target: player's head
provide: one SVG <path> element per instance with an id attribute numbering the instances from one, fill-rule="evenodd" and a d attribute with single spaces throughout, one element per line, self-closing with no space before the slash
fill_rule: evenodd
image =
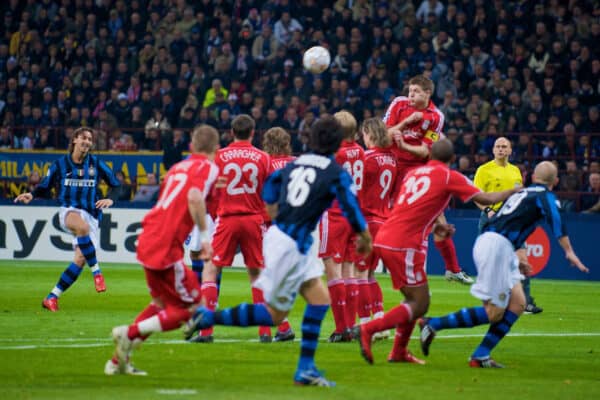
<path id="1" fill-rule="evenodd" d="M 266 131 L 264 135 L 262 145 L 265 152 L 271 155 L 291 155 L 291 138 L 288 132 L 284 129 L 280 127 L 273 127 Z"/>
<path id="2" fill-rule="evenodd" d="M 236 117 L 232 120 L 231 126 L 232 132 L 235 138 L 239 140 L 249 140 L 252 136 L 254 132 L 255 127 L 255 123 L 254 119 L 250 116 L 246 114 L 241 114 Z"/>
<path id="3" fill-rule="evenodd" d="M 355 139 L 357 128 L 357 122 L 354 116 L 348 111 L 344 110 L 337 112 L 333 115 L 335 119 L 339 122 L 342 128 L 344 139 L 345 140 L 351 141 Z"/>
<path id="4" fill-rule="evenodd" d="M 368 148 L 375 147 L 385 148 L 391 146 L 391 139 L 387 132 L 386 126 L 383 121 L 379 118 L 369 118 L 364 121 L 361 127 L 361 131 L 365 144 Z"/>
<path id="5" fill-rule="evenodd" d="M 217 131 L 214 127 L 204 124 L 194 127 L 191 136 L 190 150 L 194 153 L 201 153 L 206 154 L 210 159 L 214 158 L 214 155 L 219 146 L 219 135 Z"/>
<path id="6" fill-rule="evenodd" d="M 503 161 L 508 159 L 512 152 L 512 146 L 510 140 L 504 137 L 500 137 L 494 142 L 493 152 L 495 160 Z"/>
<path id="7" fill-rule="evenodd" d="M 327 155 L 331 155 L 337 151 L 343 139 L 343 133 L 342 128 L 338 120 L 331 116 L 327 115 L 317 120 L 313 125 L 310 132 L 309 145 L 311 150 L 318 154 Z"/>
<path id="8" fill-rule="evenodd" d="M 453 145 L 451 141 L 447 139 L 441 139 L 432 145 L 431 152 L 431 159 L 439 161 L 448 164 L 452 163 L 455 157 Z"/>
<path id="9" fill-rule="evenodd" d="M 551 189 L 558 183 L 557 170 L 556 166 L 551 162 L 547 161 L 543 161 L 535 167 L 532 179 L 533 183 L 538 183 L 546 186 Z"/>
<path id="10" fill-rule="evenodd" d="M 424 108 L 428 105 L 430 99 L 434 91 L 434 84 L 432 80 L 423 75 L 417 75 L 412 78 L 408 81 L 409 89 L 408 97 L 410 105 L 419 109 Z"/>
<path id="11" fill-rule="evenodd" d="M 71 155 L 75 150 L 82 153 L 88 153 L 93 148 L 94 132 L 93 128 L 85 127 L 81 127 L 74 130 L 68 147 L 68 151 Z"/>

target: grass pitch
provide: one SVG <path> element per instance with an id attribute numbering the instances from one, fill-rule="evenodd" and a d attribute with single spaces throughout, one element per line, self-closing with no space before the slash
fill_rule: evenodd
<path id="1" fill-rule="evenodd" d="M 108 292 L 96 295 L 89 270 L 84 271 L 78 281 L 60 300 L 60 311 L 54 314 L 41 309 L 40 302 L 56 282 L 66 263 L 0 261 L 0 399 L 261 399 L 391 399 L 400 397 L 407 399 L 588 399 L 600 398 L 600 314 L 596 305 L 600 283 L 533 280 L 532 288 L 537 301 L 545 310 L 540 315 L 524 315 L 494 352 L 495 359 L 508 367 L 502 370 L 479 370 L 468 368 L 467 359 L 488 327 L 440 332 L 432 346 L 426 366 L 386 363 L 392 340 L 379 342 L 374 345 L 375 366 L 369 366 L 360 357 L 357 343 L 330 344 L 324 341 L 333 330 L 332 316 L 328 314 L 324 323 L 316 359 L 318 367 L 327 371 L 327 377 L 337 382 L 338 387 L 331 389 L 295 387 L 291 384 L 299 350 L 300 323 L 305 303 L 300 298 L 289 318 L 298 336 L 294 343 L 258 344 L 256 328 L 216 328 L 214 344 L 187 344 L 179 331 L 153 335 L 133 356 L 134 365 L 149 372 L 147 377 L 103 375 L 103 366 L 114 348 L 109 334 L 112 327 L 130 322 L 149 301 L 142 268 L 134 265 L 103 264 Z M 439 315 L 478 304 L 465 287 L 432 276 L 430 281 L 432 294 L 431 315 Z M 225 271 L 220 305 L 227 306 L 250 300 L 250 291 L 245 271 Z M 387 308 L 397 303 L 402 297 L 392 290 L 388 276 L 382 275 L 380 279 Z M 410 347 L 415 355 L 421 357 L 416 328 Z"/>

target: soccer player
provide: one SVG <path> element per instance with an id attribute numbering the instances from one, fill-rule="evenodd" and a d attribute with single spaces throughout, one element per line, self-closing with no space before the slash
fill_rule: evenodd
<path id="1" fill-rule="evenodd" d="M 360 337 L 361 354 L 368 363 L 374 363 L 371 348 L 372 337 L 375 333 L 395 327 L 396 333 L 392 350 L 388 357 L 388 362 L 405 362 L 422 364 L 425 362 L 418 359 L 409 352 L 407 346 L 416 320 L 427 312 L 430 296 L 425 267 L 425 262 L 428 243 L 427 239 L 432 230 L 441 236 L 453 233 L 453 226 L 439 223 L 435 224 L 436 218 L 447 206 L 453 194 L 463 201 L 474 200 L 482 204 L 492 204 L 507 198 L 514 191 L 508 191 L 493 193 L 483 193 L 461 174 L 448 168 L 455 158 L 452 143 L 445 138 L 433 144 L 431 151 L 431 160 L 423 166 L 415 168 L 409 171 L 403 181 L 394 207 L 390 216 L 380 229 L 374 243 L 375 252 L 379 254 L 390 273 L 394 288 L 401 291 L 406 299 L 402 304 L 391 309 L 380 318 L 359 326 L 356 330 Z"/>
<path id="2" fill-rule="evenodd" d="M 110 375 L 118 374 L 147 375 L 144 371 L 137 370 L 129 361 L 133 349 L 137 347 L 152 333 L 172 330 L 176 329 L 191 316 L 191 312 L 201 299 L 201 290 L 194 272 L 183 264 L 184 250 L 183 243 L 194 225 L 199 227 L 202 259 L 210 259 L 212 250 L 206 224 L 206 209 L 205 198 L 218 174 L 218 169 L 212 161 L 219 143 L 219 135 L 215 129 L 207 125 L 199 125 L 192 133 L 192 156 L 176 164 L 170 169 L 165 177 L 158 201 L 143 219 L 142 224 L 143 229 L 138 238 L 137 257 L 144 269 L 146 280 L 152 299 L 149 305 L 139 314 L 131 325 L 124 325 L 113 328 L 112 335 L 116 345 L 115 356 L 105 364 L 105 374 Z"/>
<path id="3" fill-rule="evenodd" d="M 395 190 L 396 195 L 404 177 L 410 169 L 423 165 L 429 160 L 431 145 L 443 135 L 444 115 L 430 100 L 434 90 L 434 83 L 428 78 L 422 75 L 417 75 L 409 80 L 409 88 L 408 97 L 402 96 L 396 97 L 388 108 L 383 120 L 393 135 L 397 145 L 394 149 L 398 163 L 398 178 Z M 465 284 L 472 284 L 473 280 L 459 266 L 454 243 L 451 237 L 442 237 L 434 233 L 434 244 L 444 259 L 446 271 L 445 276 L 447 280 L 453 280 Z M 445 216 L 441 212 L 439 223 L 446 224 Z"/>
<path id="4" fill-rule="evenodd" d="M 290 162 L 296 159 L 291 155 L 292 151 L 291 146 L 291 138 L 288 132 L 284 129 L 280 127 L 274 127 L 269 129 L 264 133 L 262 145 L 263 150 L 270 156 L 270 169 L 269 174 L 281 169 Z M 295 334 L 291 327 L 286 317 L 278 327 L 277 332 L 273 339 L 276 342 L 291 341 L 295 339 Z M 267 228 L 271 225 L 271 219 L 265 208 L 264 216 L 265 220 L 265 224 Z"/>
<path id="5" fill-rule="evenodd" d="M 501 137 L 495 140 L 493 149 L 494 159 L 480 166 L 476 171 L 473 184 L 485 192 L 497 191 L 523 186 L 522 176 L 519 168 L 510 163 L 508 160 L 512 152 L 511 142 L 505 137 Z M 526 276 L 522 282 L 522 284 L 526 299 L 526 304 L 525 313 L 537 314 L 544 310 L 537 306 L 533 298 L 530 293 L 530 278 Z M 482 210 L 478 227 L 480 232 L 487 221 L 498 211 L 502 204 L 497 204 L 487 207 L 477 204 L 478 207 Z M 516 251 L 521 263 L 528 263 L 525 245 Z"/>
<path id="6" fill-rule="evenodd" d="M 388 134 L 384 123 L 380 119 L 372 118 L 363 122 L 361 132 L 365 144 L 368 149 L 364 155 L 364 181 L 371 183 L 369 190 L 360 190 L 359 195 L 360 205 L 368 225 L 371 236 L 375 238 L 381 226 L 390 214 L 393 203 L 392 195 L 397 173 L 396 159 L 391 149 L 392 142 Z M 380 318 L 384 315 L 382 291 L 375 277 L 374 273 L 379 261 L 378 255 L 374 251 L 367 258 L 356 263 L 359 292 L 358 313 L 360 323 L 365 323 L 369 321 L 372 313 L 374 318 Z M 388 332 L 383 330 L 376 338 L 387 338 Z"/>
<path id="7" fill-rule="evenodd" d="M 275 325 L 284 319 L 292 308 L 298 293 L 303 296 L 307 303 L 302 324 L 302 336 L 300 357 L 293 381 L 299 385 L 334 386 L 333 382 L 327 380 L 315 366 L 314 357 L 317 346 L 322 321 L 329 306 L 329 295 L 321 279 L 323 268 L 318 259 L 311 254 L 312 234 L 323 211 L 330 206 L 334 198 L 338 200 L 354 231 L 359 233 L 356 250 L 366 255 L 371 249 L 371 239 L 355 195 L 351 192 L 352 179 L 348 173 L 334 161 L 333 154 L 342 142 L 343 134 L 339 122 L 329 116 L 324 116 L 313 125 L 310 134 L 310 147 L 313 153 L 303 155 L 271 175 L 265 185 L 263 196 L 273 221 L 265 237 L 263 247 L 266 265 L 255 285 L 263 290 L 266 304 L 244 304 L 214 312 L 200 306 L 186 328 L 187 333 L 215 324 L 241 326 L 264 325 Z"/>
<path id="8" fill-rule="evenodd" d="M 527 266 L 519 263 L 515 250 L 521 248 L 525 240 L 540 223 L 546 222 L 551 228 L 570 263 L 582 272 L 589 272 L 588 268 L 579 260 L 572 247 L 560 214 L 560 203 L 551 191 L 558 182 L 556 167 L 550 162 L 544 161 L 536 166 L 533 176 L 533 184 L 509 197 L 499 210 L 483 227 L 483 232 L 474 243 L 473 256 L 478 274 L 475 284 L 471 288 L 471 294 L 484 302 L 482 307 L 465 308 L 443 317 L 424 318 L 420 321 L 421 333 L 421 346 L 424 354 L 428 355 L 430 346 L 437 332 L 443 329 L 464 328 L 490 323 L 490 327 L 483 340 L 471 356 L 469 366 L 477 368 L 500 368 L 504 366 L 491 359 L 491 352 L 508 332 L 523 312 L 525 305 L 525 296 L 520 282 L 522 278 L 521 272 L 528 274 Z"/>
<path id="9" fill-rule="evenodd" d="M 337 202 L 334 202 L 330 209 L 323 215 L 319 225 L 320 238 L 319 257 L 323 259 L 327 276 L 328 286 L 335 325 L 335 330 L 329 337 L 329 342 L 343 342 L 352 340 L 352 330 L 356 317 L 358 298 L 358 286 L 357 281 L 354 277 L 354 262 L 358 260 L 355 247 L 355 236 L 351 226 L 344 217 L 342 210 Z M 340 122 L 345 137 L 335 156 L 336 162 L 340 165 L 352 176 L 354 191 L 360 192 L 364 181 L 363 177 L 364 169 L 364 150 L 355 141 L 357 129 L 357 122 L 353 115 L 347 111 L 341 111 L 334 114 L 334 118 Z"/>
<path id="10" fill-rule="evenodd" d="M 43 301 L 42 306 L 53 313 L 59 310 L 58 299 L 79 277 L 86 262 L 92 271 L 96 292 L 106 292 L 106 285 L 97 260 L 96 251 L 99 245 L 99 221 L 102 215 L 102 209 L 107 208 L 113 205 L 113 201 L 107 198 L 100 199 L 101 193 L 98 189 L 99 181 L 104 180 L 110 187 L 117 187 L 121 184 L 109 167 L 90 152 L 93 146 L 93 129 L 86 127 L 82 127 L 74 130 L 68 149 L 68 154 L 55 161 L 50 167 L 46 176 L 38 186 L 31 192 L 20 194 L 14 201 L 27 204 L 35 197 L 48 196 L 53 188 L 57 187 L 57 196 L 60 204 L 59 219 L 62 228 L 69 231 L 73 234 L 74 260 L 61 275 L 56 285 Z"/>
<path id="11" fill-rule="evenodd" d="M 215 162 L 226 182 L 223 188 L 217 190 L 218 204 L 216 226 L 212 241 L 214 252 L 211 265 L 205 265 L 203 274 L 202 293 L 208 308 L 215 310 L 218 300 L 218 292 L 215 284 L 217 276 L 223 268 L 230 267 L 238 246 L 242 252 L 249 276 L 251 284 L 255 282 L 263 267 L 262 242 L 265 229 L 263 211 L 265 206 L 261 196 L 262 188 L 270 170 L 270 155 L 251 145 L 256 122 L 248 115 L 240 114 L 232 121 L 231 126 L 234 142 L 218 151 L 215 157 Z M 259 338 L 261 342 L 272 342 L 270 326 L 259 327 Z M 252 287 L 252 299 L 255 304 L 264 302 L 262 291 L 257 287 Z"/>

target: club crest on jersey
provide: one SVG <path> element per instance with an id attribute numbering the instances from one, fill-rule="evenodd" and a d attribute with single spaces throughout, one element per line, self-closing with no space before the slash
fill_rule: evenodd
<path id="1" fill-rule="evenodd" d="M 427 130 L 430 124 L 430 121 L 428 120 L 424 120 L 421 126 L 421 129 L 425 131 Z"/>
<path id="2" fill-rule="evenodd" d="M 93 177 L 95 174 L 95 170 L 93 166 L 90 166 L 88 170 L 88 173 L 90 177 Z"/>

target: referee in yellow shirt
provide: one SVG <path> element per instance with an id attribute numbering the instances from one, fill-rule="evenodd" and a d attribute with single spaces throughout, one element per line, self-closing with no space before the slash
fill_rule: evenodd
<path id="1" fill-rule="evenodd" d="M 511 142 L 506 137 L 500 137 L 495 141 L 493 149 L 494 159 L 480 166 L 476 171 L 474 179 L 475 186 L 485 192 L 497 192 L 518 187 L 523 186 L 522 176 L 520 170 L 514 165 L 508 162 L 508 160 L 512 152 Z M 527 276 L 523 281 L 523 288 L 525 292 L 527 303 L 525 312 L 535 314 L 543 311 L 543 309 L 536 306 L 534 301 L 530 294 L 530 280 Z M 488 207 L 476 204 L 482 211 L 479 223 L 479 232 L 483 226 L 500 208 L 503 203 L 498 203 Z M 527 264 L 526 249 L 520 249 L 516 252 L 521 262 Z"/>

